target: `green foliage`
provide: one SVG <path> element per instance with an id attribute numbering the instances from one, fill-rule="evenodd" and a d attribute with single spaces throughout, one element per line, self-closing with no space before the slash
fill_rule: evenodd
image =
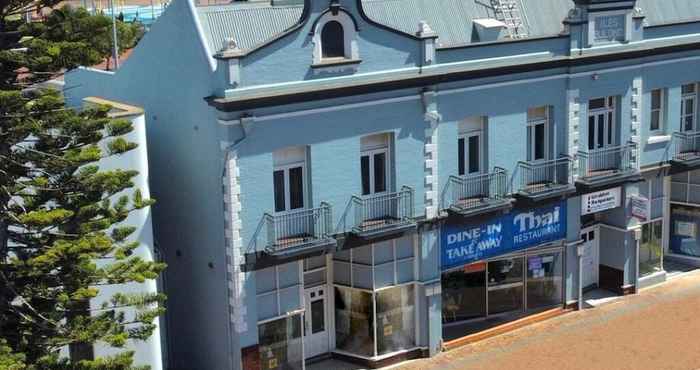
<path id="1" fill-rule="evenodd" d="M 25 358 L 23 355 L 13 353 L 11 348 L 7 344 L 7 343 L 4 339 L 0 338 L 0 370 L 23 370 L 27 369 L 27 368 L 24 362 Z"/>

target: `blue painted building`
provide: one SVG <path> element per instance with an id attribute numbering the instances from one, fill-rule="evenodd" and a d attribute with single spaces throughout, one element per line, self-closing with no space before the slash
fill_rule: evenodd
<path id="1" fill-rule="evenodd" d="M 168 264 L 168 369 L 303 369 L 305 361 L 334 356 L 376 367 L 414 357 L 430 356 L 487 328 L 539 313 L 580 307 L 585 292 L 598 287 L 623 295 L 666 279 L 666 260 L 700 264 L 697 229 L 700 222 L 700 139 L 697 108 L 700 71 L 700 3 L 694 0 L 285 0 L 234 2 L 225 6 L 196 7 L 191 0 L 173 0 L 121 69 L 114 73 L 81 69 L 66 75 L 66 95 L 77 104 L 84 96 L 100 96 L 145 107 L 149 142 L 150 185 L 158 204 L 153 215 L 157 241 Z"/>

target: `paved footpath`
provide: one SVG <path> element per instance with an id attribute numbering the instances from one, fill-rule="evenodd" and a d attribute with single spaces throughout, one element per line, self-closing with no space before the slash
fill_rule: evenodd
<path id="1" fill-rule="evenodd" d="M 624 370 L 700 370 L 700 271 L 693 271 L 659 286 L 644 290 L 640 294 L 625 297 L 603 306 L 571 313 L 509 333 L 444 353 L 433 358 L 410 362 L 391 368 L 403 370 L 469 370 L 473 369 L 516 370 Z"/>

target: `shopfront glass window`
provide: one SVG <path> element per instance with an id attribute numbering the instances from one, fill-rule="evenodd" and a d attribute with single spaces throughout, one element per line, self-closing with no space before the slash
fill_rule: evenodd
<path id="1" fill-rule="evenodd" d="M 351 353 L 364 356 L 374 356 L 374 322 L 372 294 L 364 291 L 339 287 L 335 287 L 335 311 L 336 345 L 337 349 Z"/>
<path id="2" fill-rule="evenodd" d="M 523 273 L 523 258 L 520 257 L 488 262 L 488 311 L 489 315 L 514 311 L 522 310 L 523 306 L 523 292 L 524 286 L 523 282 L 524 278 Z"/>
<path id="3" fill-rule="evenodd" d="M 642 239 L 639 250 L 639 269 L 640 276 L 648 275 L 662 270 L 662 256 L 663 252 L 662 245 L 663 236 L 662 229 L 662 221 L 660 220 L 650 223 L 644 224 L 642 228 Z"/>
<path id="4" fill-rule="evenodd" d="M 671 210 L 671 227 L 670 249 L 672 253 L 677 254 L 694 257 L 700 257 L 700 240 L 698 237 L 698 231 L 700 228 L 700 210 L 696 208 L 678 206 L 674 205 Z"/>
<path id="5" fill-rule="evenodd" d="M 486 263 L 481 262 L 465 266 L 458 270 L 449 272 L 442 275 L 442 298 L 443 322 L 449 323 L 462 321 L 485 316 L 486 314 Z"/>
<path id="6" fill-rule="evenodd" d="M 381 355 L 415 347 L 415 320 L 414 285 L 405 285 L 407 286 L 396 287 L 376 292 L 377 321 L 377 354 Z"/>
<path id="7" fill-rule="evenodd" d="M 258 325 L 261 368 L 265 370 L 301 370 L 303 367 L 303 361 L 301 331 L 301 315 L 295 315 Z"/>
<path id="8" fill-rule="evenodd" d="M 550 253 L 527 257 L 527 309 L 532 310 L 549 307 L 561 304 L 563 299 L 563 290 L 562 279 L 563 261 L 561 252 Z"/>

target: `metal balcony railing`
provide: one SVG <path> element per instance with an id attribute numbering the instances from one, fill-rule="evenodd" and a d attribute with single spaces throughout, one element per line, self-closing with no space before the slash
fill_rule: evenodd
<path id="1" fill-rule="evenodd" d="M 480 207 L 489 202 L 495 202 L 506 199 L 507 191 L 507 171 L 497 166 L 491 173 L 474 175 L 458 176 L 452 176 L 449 178 L 443 202 L 443 209 L 447 208 L 459 210 L 468 210 Z"/>
<path id="2" fill-rule="evenodd" d="M 691 161 L 700 160 L 700 132 L 675 132 L 673 135 L 673 160 L 680 161 Z"/>
<path id="3" fill-rule="evenodd" d="M 551 160 L 530 162 L 519 162 L 518 167 L 520 175 L 520 192 L 528 194 L 534 194 L 543 192 L 562 187 L 567 187 L 573 184 L 573 159 L 567 155 L 561 155 L 559 158 Z"/>
<path id="4" fill-rule="evenodd" d="M 264 219 L 267 236 L 266 250 L 273 253 L 277 252 L 281 252 L 289 249 L 308 245 L 314 242 L 331 238 L 332 222 L 332 210 L 329 204 L 322 202 L 319 208 L 297 210 L 280 214 L 265 214 Z"/>
<path id="5" fill-rule="evenodd" d="M 380 194 L 362 197 L 357 196 L 353 196 L 352 200 L 354 211 L 354 231 L 360 233 L 372 232 L 412 222 L 414 215 L 414 192 L 412 188 L 405 186 L 398 192 Z"/>
<path id="6" fill-rule="evenodd" d="M 637 147 L 635 143 L 631 142 L 623 145 L 603 148 L 586 151 L 579 151 L 577 155 L 579 168 L 579 177 L 586 178 L 613 175 L 621 172 L 625 172 L 634 170 L 633 158 Z"/>

